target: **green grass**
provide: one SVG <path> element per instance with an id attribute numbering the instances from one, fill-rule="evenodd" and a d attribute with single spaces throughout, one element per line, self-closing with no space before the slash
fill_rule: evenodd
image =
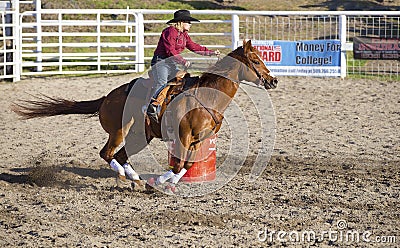
<path id="1" fill-rule="evenodd" d="M 361 60 L 359 59 L 355 60 L 352 52 L 348 52 L 346 53 L 347 61 L 347 66 L 353 66 L 354 62 L 357 62 L 357 65 L 363 67 L 361 66 L 365 66 L 368 62 L 368 60 Z"/>
<path id="2" fill-rule="evenodd" d="M 120 0 L 116 1 L 104 0 L 76 0 L 68 1 L 46 0 L 42 0 L 42 4 L 43 8 L 62 8 L 91 9 L 95 8 L 104 9 L 110 9 L 119 8 L 124 9 L 128 6 L 132 9 L 183 9 L 220 9 L 243 10 L 400 10 L 400 0 L 385 1 L 373 0 L 332 0 L 328 1 L 324 0 L 299 0 L 295 1 L 289 0 L 231 0 L 227 1 L 205 0 L 155 0 L 140 1 L 136 0 Z"/>

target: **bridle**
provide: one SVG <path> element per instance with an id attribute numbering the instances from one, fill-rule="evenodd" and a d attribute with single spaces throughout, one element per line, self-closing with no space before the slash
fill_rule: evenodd
<path id="1" fill-rule="evenodd" d="M 262 77 L 261 73 L 258 71 L 254 64 L 251 60 L 250 58 L 249 60 L 253 70 L 256 74 L 256 75 L 260 81 L 263 85 L 265 84 L 265 80 L 264 77 Z M 262 62 L 262 60 L 258 54 L 254 52 L 250 52 L 251 54 L 255 54 Z M 257 82 L 256 86 L 257 85 L 258 86 L 261 84 Z"/>
<path id="2" fill-rule="evenodd" d="M 259 72 L 255 66 L 255 65 L 252 61 L 252 60 L 247 57 L 246 58 L 249 62 L 250 65 L 248 65 L 245 63 L 241 62 L 241 67 L 246 66 L 246 68 L 245 69 L 249 69 L 253 71 L 256 75 L 259 80 L 260 81 L 254 84 L 258 87 L 262 84 L 265 85 L 266 81 L 263 77 L 261 73 Z M 257 54 L 253 52 L 249 52 L 255 54 L 259 57 L 258 54 Z M 242 67 L 241 71 L 245 70 L 244 69 Z M 239 84 L 241 83 L 239 82 L 235 82 Z"/>
<path id="3" fill-rule="evenodd" d="M 255 68 L 254 63 L 251 62 L 252 68 L 254 72 L 255 72 L 257 77 L 258 77 L 260 81 L 255 84 L 258 86 L 261 84 L 259 82 L 263 83 L 264 85 L 265 81 L 265 80 L 257 69 Z"/>
<path id="4" fill-rule="evenodd" d="M 268 86 L 270 88 L 275 88 L 277 83 L 277 79 L 272 75 L 271 74 L 269 70 L 267 69 L 269 71 L 268 76 L 270 77 L 270 81 L 266 80 L 257 69 L 251 59 L 248 58 L 248 60 L 249 60 L 253 70 L 258 78 L 265 88 Z M 258 58 L 259 60 L 263 61 L 260 57 L 258 53 L 252 52 L 249 53 L 255 54 Z M 259 86 L 260 84 L 258 81 L 256 85 Z"/>

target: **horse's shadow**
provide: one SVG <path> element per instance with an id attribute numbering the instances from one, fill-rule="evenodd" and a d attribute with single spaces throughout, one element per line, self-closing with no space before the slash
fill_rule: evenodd
<path id="1" fill-rule="evenodd" d="M 29 178 L 28 175 L 22 174 L 24 175 L 16 175 L 8 173 L 1 173 L 0 176 L 0 181 L 4 181 L 13 184 L 25 184 L 29 182 Z"/>
<path id="2" fill-rule="evenodd" d="M 13 184 L 33 184 L 41 186 L 48 186 L 57 184 L 62 185 L 68 184 L 70 177 L 77 177 L 77 176 L 90 178 L 95 179 L 110 178 L 115 177 L 115 172 L 110 169 L 105 168 L 95 169 L 80 167 L 68 167 L 64 165 L 59 166 L 38 166 L 22 168 L 14 168 L 10 169 L 10 173 L 5 172 L 0 174 L 0 181 L 4 181 Z M 69 175 L 67 178 L 59 175 L 61 171 L 64 171 L 73 174 L 73 176 Z"/>

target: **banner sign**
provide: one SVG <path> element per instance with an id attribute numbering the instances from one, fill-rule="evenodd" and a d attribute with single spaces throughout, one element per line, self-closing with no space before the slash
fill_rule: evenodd
<path id="1" fill-rule="evenodd" d="M 353 51 L 354 59 L 368 59 L 391 60 L 395 60 L 400 59 L 400 39 L 396 38 L 388 38 L 358 37 L 354 37 L 353 42 Z"/>
<path id="2" fill-rule="evenodd" d="M 298 41 L 283 41 L 261 40 L 253 40 L 251 44 L 261 52 L 261 57 L 267 66 L 275 75 L 294 76 L 340 76 L 340 58 L 341 46 L 339 40 L 320 40 Z"/>

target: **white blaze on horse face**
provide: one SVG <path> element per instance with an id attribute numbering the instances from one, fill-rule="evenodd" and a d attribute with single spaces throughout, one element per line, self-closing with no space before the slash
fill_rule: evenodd
<path id="1" fill-rule="evenodd" d="M 275 78 L 275 76 L 270 70 L 269 74 L 271 77 Z"/>

